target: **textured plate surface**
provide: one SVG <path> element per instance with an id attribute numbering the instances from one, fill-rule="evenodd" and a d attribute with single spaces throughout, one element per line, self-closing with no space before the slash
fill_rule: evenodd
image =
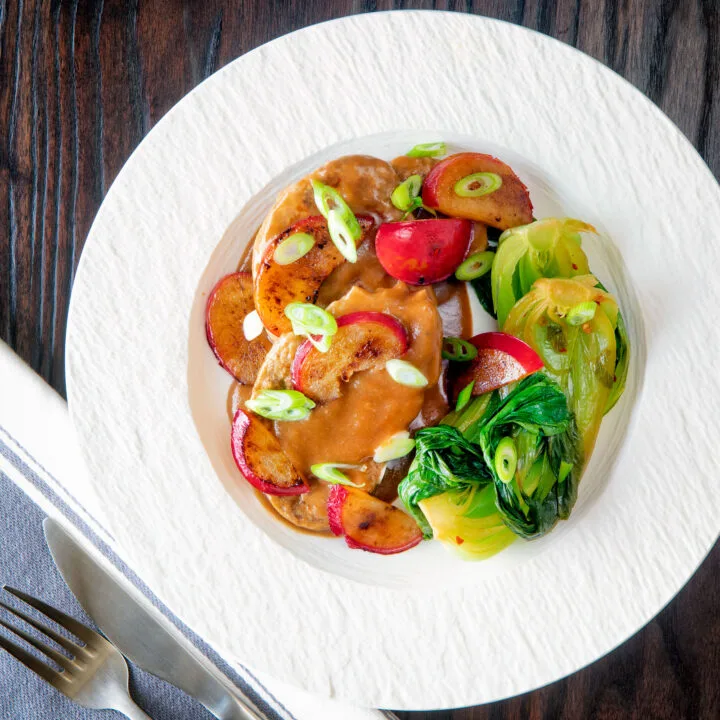
<path id="1" fill-rule="evenodd" d="M 720 370 L 714 349 L 720 346 L 719 326 L 711 322 L 720 301 L 720 284 L 708 270 L 720 261 L 715 232 L 720 225 L 720 189 L 691 145 L 655 106 L 613 72 L 559 42 L 511 25 L 458 13 L 398 12 L 346 18 L 287 35 L 237 60 L 194 90 L 150 132 L 113 184 L 91 230 L 75 283 L 68 335 L 68 382 L 71 412 L 113 532 L 146 582 L 183 620 L 230 658 L 311 690 L 368 705 L 416 709 L 477 704 L 526 691 L 574 671 L 615 647 L 657 613 L 688 579 L 718 536 L 719 498 L 713 447 L 719 428 Z M 336 146 L 360 149 L 429 139 L 427 128 L 451 139 L 473 138 L 475 146 L 511 150 L 551 207 L 596 223 L 614 242 L 601 258 L 628 314 L 636 353 L 628 402 L 605 428 L 608 452 L 595 455 L 576 515 L 550 541 L 486 570 L 474 565 L 433 578 L 417 561 L 384 565 L 389 559 L 299 547 L 272 533 L 245 503 L 233 504 L 223 486 L 225 430 L 203 434 L 205 412 L 218 404 L 197 401 L 197 387 L 218 393 L 204 371 L 208 350 L 197 343 L 199 302 L 211 279 L 232 266 L 240 248 L 219 241 L 241 210 L 250 232 L 275 182 Z M 423 67 L 423 86 L 397 83 L 399 67 Z M 475 65 L 477 47 L 483 48 L 483 71 Z"/>

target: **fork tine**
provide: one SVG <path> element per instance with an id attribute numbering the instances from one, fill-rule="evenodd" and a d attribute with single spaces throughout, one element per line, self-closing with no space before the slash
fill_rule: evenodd
<path id="1" fill-rule="evenodd" d="M 27 614 L 8 605 L 0 600 L 0 606 L 15 616 L 23 620 L 40 632 L 49 637 L 74 656 L 83 651 L 83 648 L 64 637 L 48 626 L 36 620 Z"/>
<path id="2" fill-rule="evenodd" d="M 17 660 L 56 688 L 62 690 L 62 684 L 61 682 L 62 674 L 54 670 L 40 661 L 25 650 L 1 635 L 0 636 L 0 647 L 6 651 Z"/>
<path id="3" fill-rule="evenodd" d="M 0 625 L 24 640 L 62 667 L 66 671 L 71 672 L 75 664 L 68 658 L 48 645 L 42 642 L 20 628 L 15 627 L 0 619 Z"/>
<path id="4" fill-rule="evenodd" d="M 32 596 L 14 588 L 4 585 L 3 589 L 42 613 L 52 620 L 71 632 L 76 636 L 89 645 L 106 642 L 100 635 L 68 615 L 37 599 Z"/>

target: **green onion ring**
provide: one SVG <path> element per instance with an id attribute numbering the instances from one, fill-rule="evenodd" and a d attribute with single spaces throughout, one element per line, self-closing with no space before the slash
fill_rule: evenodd
<path id="1" fill-rule="evenodd" d="M 391 196 L 391 202 L 399 211 L 411 211 L 416 204 L 422 185 L 422 177 L 419 175 L 411 175 L 395 188 Z"/>
<path id="2" fill-rule="evenodd" d="M 308 303 L 294 302 L 289 304 L 284 308 L 284 313 L 292 323 L 295 334 L 321 335 L 333 335 L 337 333 L 338 328 L 336 319 L 332 314 L 314 304 Z"/>
<path id="3" fill-rule="evenodd" d="M 424 143 L 416 145 L 405 155 L 408 157 L 418 158 L 423 157 L 436 157 L 444 155 L 447 153 L 447 148 L 445 142 L 436 142 L 432 143 Z"/>
<path id="4" fill-rule="evenodd" d="M 306 255 L 311 250 L 315 243 L 314 237 L 308 233 L 300 232 L 292 234 L 279 243 L 275 249 L 273 255 L 274 260 L 280 265 L 290 265 Z"/>
<path id="5" fill-rule="evenodd" d="M 465 387 L 461 390 L 458 396 L 455 410 L 458 412 L 464 408 L 469 402 L 471 398 L 473 389 L 475 384 L 475 380 L 473 380 Z"/>
<path id="6" fill-rule="evenodd" d="M 518 462 L 517 450 L 514 441 L 511 437 L 505 437 L 498 444 L 494 457 L 494 467 L 497 475 L 501 482 L 508 484 L 514 477 Z"/>
<path id="7" fill-rule="evenodd" d="M 567 323 L 574 326 L 579 326 L 591 321 L 594 317 L 598 305 L 593 301 L 586 301 L 578 304 L 571 308 L 566 317 Z"/>
<path id="8" fill-rule="evenodd" d="M 495 173 L 483 172 L 479 172 L 468 175 L 462 178 L 454 185 L 454 193 L 461 197 L 480 197 L 494 192 L 502 186 L 502 180 L 501 176 Z"/>
<path id="9" fill-rule="evenodd" d="M 320 479 L 331 484 L 337 484 L 361 488 L 365 485 L 353 483 L 345 473 L 341 472 L 341 469 L 361 469 L 361 465 L 338 463 L 319 463 L 311 466 L 311 472 Z"/>
<path id="10" fill-rule="evenodd" d="M 330 215 L 332 210 L 338 210 L 335 214 L 337 218 L 343 220 L 343 225 L 346 226 L 353 240 L 358 241 L 362 235 L 362 229 L 354 214 L 346 202 L 338 192 L 333 188 L 314 179 L 311 182 L 314 194 L 314 200 L 318 209 L 325 219 L 330 223 Z"/>
<path id="11" fill-rule="evenodd" d="M 397 359 L 392 359 L 386 362 L 386 369 L 394 381 L 402 385 L 419 388 L 427 386 L 428 382 L 427 378 L 415 366 L 408 362 Z"/>
<path id="12" fill-rule="evenodd" d="M 405 456 L 411 452 L 415 447 L 415 440 L 410 437 L 409 432 L 403 431 L 393 435 L 375 449 L 373 460 L 378 463 L 388 462 Z"/>
<path id="13" fill-rule="evenodd" d="M 481 277 L 490 272 L 495 257 L 495 253 L 491 251 L 484 251 L 470 255 L 456 270 L 455 276 L 458 280 L 467 281 L 473 280 Z"/>
<path id="14" fill-rule="evenodd" d="M 295 421 L 302 420 L 308 417 L 311 410 L 315 407 L 315 403 L 300 392 L 293 390 L 263 390 L 256 397 L 245 402 L 246 407 L 255 413 L 269 419 L 287 421 Z"/>
<path id="15" fill-rule="evenodd" d="M 331 346 L 333 337 L 332 335 L 308 335 L 307 337 L 311 344 L 320 352 L 324 353 L 328 352 Z"/>
<path id="16" fill-rule="evenodd" d="M 327 219 L 328 214 L 331 207 L 336 207 L 349 208 L 340 194 L 333 188 L 312 178 L 311 183 L 313 189 L 314 201 L 320 213 Z"/>
<path id="17" fill-rule="evenodd" d="M 349 225 L 347 216 L 342 209 L 335 207 L 330 210 L 327 218 L 329 233 L 332 241 L 343 256 L 349 262 L 354 264 L 357 260 L 357 247 L 356 242 L 357 238 L 354 234 L 351 222 Z M 353 219 L 356 225 L 358 223 L 353 214 Z"/>
<path id="18" fill-rule="evenodd" d="M 453 337 L 444 337 L 442 347 L 442 357 L 449 360 L 459 361 L 463 362 L 473 360 L 477 355 L 477 348 L 469 342 L 461 338 Z"/>

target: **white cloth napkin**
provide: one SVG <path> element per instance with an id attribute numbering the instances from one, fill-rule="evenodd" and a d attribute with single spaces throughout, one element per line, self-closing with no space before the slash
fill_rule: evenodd
<path id="1" fill-rule="evenodd" d="M 130 583 L 143 592 L 142 600 L 152 606 L 150 592 L 124 563 L 122 547 L 118 547 L 109 531 L 103 510 L 97 502 L 91 481 L 83 466 L 64 400 L 11 351 L 4 343 L 0 342 L 0 438 L 7 451 L 0 454 L 0 470 L 12 480 L 49 515 L 69 526 L 92 546 L 101 550 L 105 561 L 123 572 Z M 289 720 L 377 720 L 396 717 L 391 712 L 359 708 L 313 695 L 234 664 L 231 669 L 237 675 L 230 680 L 249 685 L 277 717 Z M 211 668 L 221 673 L 206 655 L 214 652 L 188 630 L 184 635 Z M 161 608 L 166 616 L 174 620 L 169 610 Z"/>

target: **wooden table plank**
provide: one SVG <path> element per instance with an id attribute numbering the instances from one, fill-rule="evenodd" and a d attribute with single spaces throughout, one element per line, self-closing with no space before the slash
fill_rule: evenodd
<path id="1" fill-rule="evenodd" d="M 148 130 L 183 96 L 212 72 L 264 42 L 303 26 L 351 13 L 398 8 L 434 8 L 478 13 L 534 28 L 582 50 L 617 71 L 657 103 L 691 140 L 717 177 L 720 173 L 720 3 L 715 0 L 623 0 L 484 0 L 421 2 L 354 0 L 231 1 L 213 0 L 112 0 L 98 1 L 0 0 L 0 336 L 61 392 L 65 393 L 63 347 L 70 290 L 82 247 L 97 209 L 120 168 Z M 666 610 L 614 653 L 566 680 L 518 698 L 480 708 L 436 713 L 401 714 L 402 718 L 469 720 L 509 718 L 720 718 L 720 617 L 720 550 L 716 547 L 694 578 Z"/>

